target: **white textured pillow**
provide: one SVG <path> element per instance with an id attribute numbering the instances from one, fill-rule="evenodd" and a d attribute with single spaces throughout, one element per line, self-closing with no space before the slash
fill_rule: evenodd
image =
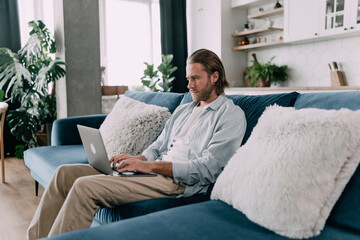
<path id="1" fill-rule="evenodd" d="M 133 155 L 141 154 L 157 137 L 160 134 L 171 114 L 169 112 L 167 108 L 143 103 L 124 96 L 121 96 L 110 113 L 106 118 L 100 128 L 100 130 L 105 146 L 109 158 L 122 153 Z"/>
<path id="2" fill-rule="evenodd" d="M 336 110 L 304 109 L 298 110 L 276 106 L 272 106 L 266 109 L 246 144 L 233 156 L 218 179 L 212 192 L 211 198 L 225 201 L 244 213 L 251 220 L 283 236 L 294 238 L 307 238 L 318 235 L 323 228 L 331 210 L 360 161 L 360 111 L 351 111 L 347 109 Z"/>

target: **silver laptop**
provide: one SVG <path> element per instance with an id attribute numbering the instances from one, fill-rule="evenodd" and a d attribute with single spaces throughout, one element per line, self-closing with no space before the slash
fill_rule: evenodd
<path id="1" fill-rule="evenodd" d="M 118 176 L 158 176 L 154 173 L 147 174 L 139 172 L 127 172 L 119 173 L 113 169 L 110 165 L 107 154 L 101 134 L 99 129 L 92 128 L 80 125 L 77 125 L 83 145 L 90 165 L 101 172 L 107 175 Z"/>

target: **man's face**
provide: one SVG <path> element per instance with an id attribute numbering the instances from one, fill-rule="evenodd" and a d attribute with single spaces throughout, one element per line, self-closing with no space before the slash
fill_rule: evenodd
<path id="1" fill-rule="evenodd" d="M 188 86 L 187 86 L 191 93 L 194 101 L 205 101 L 209 100 L 212 95 L 215 94 L 215 88 L 213 83 L 215 83 L 217 79 L 215 81 L 213 74 L 209 76 L 207 72 L 205 70 L 203 65 L 199 63 L 191 63 L 187 65 L 186 69 L 188 84 Z"/>

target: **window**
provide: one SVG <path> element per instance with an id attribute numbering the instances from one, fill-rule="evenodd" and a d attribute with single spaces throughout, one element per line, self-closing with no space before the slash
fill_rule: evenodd
<path id="1" fill-rule="evenodd" d="M 159 0 L 100 0 L 100 18 L 101 64 L 105 66 L 104 85 L 126 85 L 130 87 L 141 85 L 141 79 L 145 66 L 144 62 L 154 63 L 156 67 L 161 63 L 160 28 L 160 17 Z"/>
<path id="2" fill-rule="evenodd" d="M 19 23 L 20 27 L 21 44 L 22 48 L 26 43 L 29 38 L 29 33 L 31 29 L 28 24 L 30 21 L 35 20 L 33 21 L 41 20 L 43 21 L 51 33 L 54 34 L 54 30 L 53 7 L 53 1 L 49 0 L 18 0 Z"/>

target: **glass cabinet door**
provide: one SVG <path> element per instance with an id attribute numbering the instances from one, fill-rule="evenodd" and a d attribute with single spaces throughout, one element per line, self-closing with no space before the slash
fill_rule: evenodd
<path id="1" fill-rule="evenodd" d="M 344 26 L 345 16 L 345 0 L 326 0 L 325 19 L 325 30 L 333 29 L 338 28 L 343 28 Z"/>

